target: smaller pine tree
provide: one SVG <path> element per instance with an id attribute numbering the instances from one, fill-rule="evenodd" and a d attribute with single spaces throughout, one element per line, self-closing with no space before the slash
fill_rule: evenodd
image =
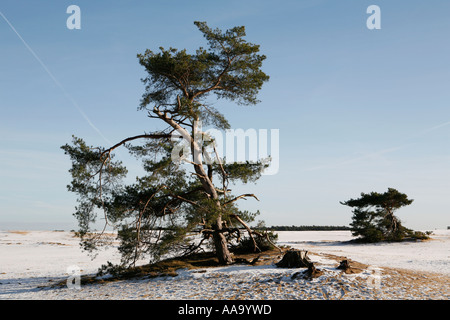
<path id="1" fill-rule="evenodd" d="M 397 209 L 411 204 L 413 200 L 408 198 L 406 194 L 400 192 L 393 188 L 388 188 L 388 191 L 384 193 L 373 192 L 366 194 L 361 192 L 361 197 L 357 199 L 352 199 L 340 203 L 354 208 L 351 226 L 351 231 L 354 236 L 359 236 L 361 241 L 366 242 L 393 241 L 401 241 L 407 239 L 427 239 L 428 237 L 425 233 L 414 231 L 403 226 L 400 220 L 393 214 Z"/>

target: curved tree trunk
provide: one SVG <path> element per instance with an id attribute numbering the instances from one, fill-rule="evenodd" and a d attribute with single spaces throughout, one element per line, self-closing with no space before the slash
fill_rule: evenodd
<path id="1" fill-rule="evenodd" d="M 154 111 L 157 115 L 160 118 L 170 125 L 174 129 L 190 144 L 193 159 L 192 163 L 196 174 L 202 184 L 203 188 L 210 198 L 216 200 L 218 212 L 221 212 L 222 209 L 217 192 L 209 176 L 203 167 L 202 154 L 202 146 L 196 140 L 201 133 L 198 128 L 198 118 L 193 124 L 191 134 L 172 119 L 171 117 L 155 108 Z M 226 238 L 223 233 L 223 227 L 220 213 L 214 227 L 213 238 L 216 254 L 220 264 L 231 264 L 233 260 L 229 251 Z"/>
<path id="2" fill-rule="evenodd" d="M 233 258 L 232 260 L 231 254 L 228 248 L 228 244 L 226 239 L 221 229 L 218 228 L 213 234 L 213 239 L 216 253 L 216 257 L 218 258 L 220 264 L 227 265 L 233 263 Z"/>
<path id="3" fill-rule="evenodd" d="M 193 128 L 191 144 L 191 148 L 194 165 L 194 169 L 198 176 L 206 193 L 208 194 L 210 198 L 216 200 L 217 211 L 222 213 L 222 207 L 216 190 L 212 182 L 212 180 L 203 168 L 202 155 L 202 149 L 196 140 L 198 133 L 197 123 L 194 123 Z M 224 265 L 233 263 L 233 260 L 229 251 L 227 241 L 223 232 L 223 227 L 221 214 L 219 213 L 214 228 L 213 239 L 217 257 L 220 264 L 224 264 Z"/>

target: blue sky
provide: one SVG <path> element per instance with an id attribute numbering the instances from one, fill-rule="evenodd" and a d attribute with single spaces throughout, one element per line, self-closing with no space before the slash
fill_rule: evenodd
<path id="1" fill-rule="evenodd" d="M 262 69 L 271 77 L 260 92 L 258 106 L 244 107 L 221 101 L 214 103 L 228 118 L 233 128 L 280 129 L 280 169 L 277 175 L 265 176 L 256 184 L 236 187 L 236 192 L 256 193 L 261 201 L 248 200 L 241 203 L 243 209 L 262 211 L 259 219 L 270 225 L 346 225 L 351 222 L 351 210 L 338 203 L 371 191 L 383 192 L 392 186 L 415 200 L 412 205 L 398 211 L 398 215 L 407 227 L 418 229 L 444 228 L 449 225 L 450 191 L 450 46 L 448 38 L 450 31 L 450 1 L 382 1 L 378 0 L 316 1 L 83 1 L 37 1 L 3 0 L 0 4 L 0 216 L 0 229 L 77 229 L 73 214 L 76 196 L 68 192 L 70 162 L 59 147 L 70 141 L 72 134 L 85 139 L 89 144 L 106 146 L 123 138 L 153 130 L 156 123 L 137 110 L 144 87 L 140 80 L 145 74 L 135 55 L 148 48 L 154 50 L 161 46 L 192 50 L 207 45 L 192 21 L 207 21 L 210 26 L 225 29 L 240 25 L 246 26 L 248 41 L 258 44 L 267 58 Z M 74 4 L 81 8 L 81 30 L 70 30 L 66 27 L 67 7 Z M 381 8 L 381 30 L 368 30 L 366 8 L 374 3 Z"/>

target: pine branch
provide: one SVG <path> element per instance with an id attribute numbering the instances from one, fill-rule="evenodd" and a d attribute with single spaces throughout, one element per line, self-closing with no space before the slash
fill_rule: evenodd
<path id="1" fill-rule="evenodd" d="M 249 197 L 254 197 L 255 199 L 259 201 L 259 199 L 253 194 L 245 194 L 241 195 L 232 199 L 233 200 L 230 200 L 224 203 L 224 207 L 226 205 L 228 205 L 242 198 Z"/>

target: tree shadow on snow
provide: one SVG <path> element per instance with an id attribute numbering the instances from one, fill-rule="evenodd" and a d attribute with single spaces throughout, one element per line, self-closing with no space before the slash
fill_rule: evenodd
<path id="1" fill-rule="evenodd" d="M 67 277 L 56 278 L 44 277 L 31 277 L 27 278 L 20 278 L 4 279 L 0 279 L 0 299 L 5 298 L 9 295 L 23 294 L 34 293 L 40 292 L 44 290 L 55 289 L 53 285 L 58 282 L 65 281 Z"/>

